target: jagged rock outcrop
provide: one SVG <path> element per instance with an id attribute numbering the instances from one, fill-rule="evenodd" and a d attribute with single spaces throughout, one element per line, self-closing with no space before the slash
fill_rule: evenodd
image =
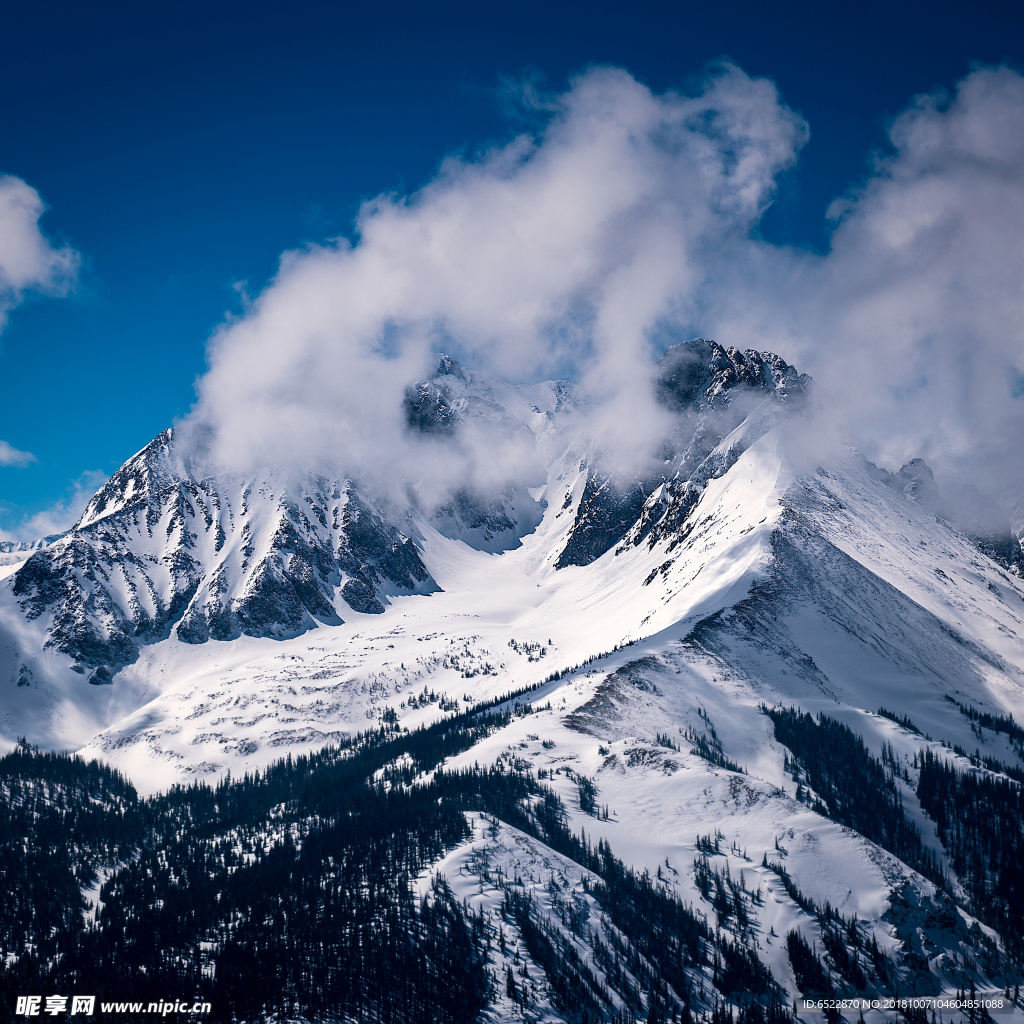
<path id="1" fill-rule="evenodd" d="M 779 356 L 773 353 L 724 347 L 713 341 L 699 338 L 691 341 L 671 346 L 657 364 L 656 388 L 660 399 L 669 407 L 701 410 L 728 406 L 744 394 L 756 393 L 773 396 L 782 401 L 789 401 L 805 393 L 811 377 L 800 373 Z"/>
<path id="2" fill-rule="evenodd" d="M 914 458 L 905 463 L 895 476 L 891 485 L 938 514 L 943 513 L 943 502 L 931 469 L 922 458 Z"/>
<path id="3" fill-rule="evenodd" d="M 33 553 L 13 577 L 13 593 L 28 621 L 48 618 L 46 646 L 72 656 L 93 682 L 108 682 L 117 668 L 134 660 L 140 645 L 162 639 L 172 632 L 188 644 L 240 636 L 295 636 L 319 622 L 338 624 L 349 611 L 382 613 L 388 594 L 420 592 L 436 589 L 412 541 L 345 482 L 311 477 L 296 484 L 272 474 L 199 478 L 191 473 L 169 429 L 126 463 L 93 497 L 76 526 L 59 540 Z"/>
<path id="4" fill-rule="evenodd" d="M 458 442 L 469 429 L 475 432 L 476 445 L 485 449 L 489 438 L 515 439 L 524 451 L 535 447 L 537 436 L 550 427 L 556 413 L 576 403 L 575 389 L 566 381 L 553 381 L 530 387 L 515 387 L 465 369 L 449 355 L 440 356 L 432 377 L 407 388 L 403 408 L 407 427 L 412 433 Z M 432 526 L 448 537 L 460 539 L 474 547 L 494 553 L 510 549 L 539 524 L 546 504 L 534 500 L 529 493 L 529 481 L 510 479 L 484 492 L 461 486 L 436 507 L 425 511 Z M 544 484 L 542 476 L 532 483 Z"/>
<path id="5" fill-rule="evenodd" d="M 574 527 L 557 561 L 559 567 L 588 565 L 629 535 L 632 543 L 680 529 L 708 480 L 724 474 L 747 447 L 773 425 L 781 411 L 798 405 L 811 381 L 773 353 L 725 348 L 713 341 L 698 339 L 670 347 L 657 365 L 655 389 L 659 402 L 680 415 L 680 422 L 663 451 L 666 472 L 658 476 L 635 481 L 627 488 L 617 484 L 591 468 L 576 511 Z M 748 418 L 758 425 L 722 448 L 723 442 Z"/>

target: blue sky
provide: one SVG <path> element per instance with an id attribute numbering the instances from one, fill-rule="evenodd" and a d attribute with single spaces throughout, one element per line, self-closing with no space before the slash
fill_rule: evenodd
<path id="1" fill-rule="evenodd" d="M 773 79 L 784 102 L 810 124 L 810 137 L 795 166 L 779 173 L 777 198 L 756 229 L 767 241 L 820 253 L 830 245 L 825 211 L 830 201 L 869 175 L 871 151 L 886 145 L 886 125 L 917 93 L 954 85 L 977 63 L 1020 67 L 1024 60 L 1021 7 L 1010 3 L 935 4 L 853 3 L 601 3 L 374 5 L 298 3 L 283 5 L 178 2 L 172 5 L 39 3 L 8 7 L 0 40 L 0 170 L 35 187 L 49 208 L 41 225 L 52 241 L 75 248 L 82 258 L 76 288 L 66 298 L 26 295 L 0 335 L 0 440 L 36 458 L 26 465 L 0 465 L 0 529 L 17 533 L 28 517 L 56 506 L 55 523 L 78 487 L 86 489 L 192 406 L 210 334 L 229 312 L 240 313 L 239 282 L 254 295 L 274 272 L 281 251 L 349 232 L 360 203 L 383 191 L 410 192 L 431 179 L 443 157 L 506 141 L 529 126 L 509 101 L 509 83 L 527 80 L 556 93 L 588 65 L 622 66 L 654 92 L 691 87 L 711 61 L 728 56 L 749 75 Z"/>

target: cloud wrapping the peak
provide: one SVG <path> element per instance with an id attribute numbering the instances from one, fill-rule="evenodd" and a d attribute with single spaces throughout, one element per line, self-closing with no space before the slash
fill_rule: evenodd
<path id="1" fill-rule="evenodd" d="M 464 438 L 461 448 L 409 436 L 401 411 L 405 386 L 428 372 L 435 352 L 447 350 L 468 364 L 516 380 L 571 376 L 592 396 L 587 425 L 614 467 L 641 470 L 669 424 L 651 398 L 651 359 L 665 343 L 696 332 L 730 346 L 775 350 L 826 385 L 853 441 L 890 469 L 921 455 L 948 481 L 972 481 L 1011 510 L 1024 494 L 1024 203 L 1024 78 L 1008 68 L 978 68 L 949 93 L 918 96 L 890 126 L 890 148 L 876 156 L 862 185 L 831 204 L 832 245 L 825 255 L 759 240 L 756 229 L 782 171 L 794 165 L 809 129 L 782 101 L 772 83 L 725 64 L 710 72 L 696 95 L 654 94 L 623 70 L 598 67 L 578 77 L 563 95 L 544 98 L 545 126 L 470 159 L 446 159 L 434 180 L 412 196 L 382 195 L 362 207 L 354 237 L 285 254 L 278 275 L 242 316 L 215 334 L 191 423 L 203 425 L 213 463 L 236 467 L 335 464 L 351 474 L 418 485 L 433 478 L 440 488 L 514 472 L 529 456 L 507 438 Z"/>
<path id="2" fill-rule="evenodd" d="M 650 397 L 651 357 L 662 325 L 692 311 L 695 298 L 734 246 L 743 243 L 771 198 L 777 173 L 793 163 L 808 133 L 803 121 L 782 104 L 773 85 L 725 64 L 708 77 L 699 95 L 654 94 L 623 71 L 600 67 L 577 78 L 566 93 L 549 101 L 550 119 L 538 135 L 524 134 L 471 160 L 448 158 L 433 181 L 412 196 L 382 195 L 363 206 L 355 238 L 286 254 L 276 277 L 243 318 L 228 323 L 214 336 L 193 419 L 212 428 L 214 462 L 237 467 L 336 458 L 349 473 L 419 479 L 442 470 L 406 432 L 401 405 L 405 386 L 428 371 L 434 351 L 447 350 L 474 366 L 518 381 L 572 375 L 596 398 L 594 429 L 606 447 L 629 459 L 649 450 L 666 425 Z M 495 457 L 467 450 L 460 473 L 479 474 Z"/>
<path id="3" fill-rule="evenodd" d="M 889 127 L 890 150 L 876 155 L 863 185 L 834 201 L 827 213 L 833 224 L 830 252 L 824 255 L 761 243 L 739 250 L 729 273 L 703 295 L 706 329 L 723 343 L 777 350 L 828 387 L 851 438 L 869 457 L 893 470 L 912 457 L 924 457 L 935 469 L 948 495 L 975 485 L 1013 517 L 1024 501 L 1024 352 L 1024 77 L 1008 68 L 976 68 L 951 94 L 939 91 L 916 97 Z"/>

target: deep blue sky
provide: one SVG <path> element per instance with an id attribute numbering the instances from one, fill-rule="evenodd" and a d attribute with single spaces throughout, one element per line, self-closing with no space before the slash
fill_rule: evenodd
<path id="1" fill-rule="evenodd" d="M 862 178 L 871 149 L 883 144 L 885 123 L 917 92 L 954 84 L 974 62 L 1024 64 L 1024 7 L 1018 3 L 687 2 L 459 4 L 235 3 L 37 3 L 6 7 L 0 44 L 0 172 L 17 175 L 39 190 L 50 207 L 43 228 L 81 251 L 86 263 L 75 298 L 34 300 L 15 310 L 0 342 L 0 438 L 39 457 L 29 468 L 0 467 L 0 526 L 12 530 L 20 517 L 52 504 L 84 470 L 112 470 L 189 407 L 210 331 L 238 301 L 232 283 L 246 278 L 253 292 L 271 275 L 281 250 L 348 230 L 360 201 L 384 190 L 411 190 L 429 179 L 442 156 L 500 139 L 522 126 L 508 122 L 501 97 L 501 80 L 536 73 L 552 89 L 589 63 L 617 63 L 657 90 L 683 86 L 712 59 L 728 55 L 749 73 L 774 78 L 785 100 L 809 120 L 812 139 L 762 227 L 768 238 L 821 248 L 827 244 L 824 211 L 830 199 Z"/>

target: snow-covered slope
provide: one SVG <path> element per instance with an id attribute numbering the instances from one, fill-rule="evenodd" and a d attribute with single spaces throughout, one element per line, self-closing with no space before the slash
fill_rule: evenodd
<path id="1" fill-rule="evenodd" d="M 782 984 L 798 991 L 781 936 L 797 925 L 810 940 L 821 930 L 766 863 L 779 861 L 807 898 L 865 922 L 878 943 L 900 955 L 907 991 L 954 984 L 955 956 L 971 950 L 980 984 L 988 977 L 981 931 L 936 886 L 863 837 L 808 808 L 762 706 L 793 705 L 845 721 L 876 755 L 891 749 L 909 774 L 917 750 L 945 741 L 1019 766 L 1019 752 L 1005 734 L 979 731 L 957 704 L 998 715 L 1024 716 L 1024 587 L 1018 578 L 843 443 L 802 377 L 776 357 L 698 341 L 669 351 L 660 368 L 661 399 L 680 417 L 660 474 L 624 485 L 602 475 L 600 461 L 574 427 L 575 396 L 564 382 L 517 389 L 466 371 L 450 360 L 406 397 L 410 429 L 446 436 L 474 417 L 489 417 L 527 435 L 545 457 L 547 481 L 512 482 L 499 495 L 457 494 L 436 510 L 377 508 L 348 481 L 280 476 L 196 478 L 168 431 L 129 461 L 94 498 L 77 526 L 0 583 L 0 729 L 9 742 L 20 734 L 44 745 L 80 748 L 120 768 L 143 790 L 253 769 L 389 721 L 408 729 L 526 687 L 534 709 L 456 759 L 450 767 L 515 758 L 562 790 L 577 827 L 714 915 L 697 882 L 698 836 L 721 833 L 715 863 L 763 894 L 756 906 L 758 947 Z M 540 886 L 558 868 L 565 892 L 583 893 L 581 869 L 556 864 L 534 841 L 476 819 L 473 840 L 441 865 L 468 898 L 496 899 L 477 866 L 487 857 Z M 608 819 L 585 814 L 576 795 L 580 777 L 592 780 Z M 943 849 L 908 787 L 906 803 L 938 857 Z M 880 707 L 912 721 L 920 735 L 876 713 Z"/>

